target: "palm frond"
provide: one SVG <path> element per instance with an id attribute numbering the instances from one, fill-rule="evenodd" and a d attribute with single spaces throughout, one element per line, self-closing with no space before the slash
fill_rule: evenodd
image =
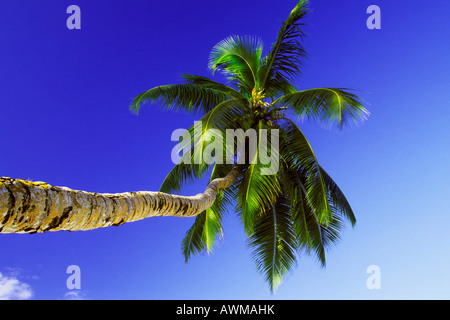
<path id="1" fill-rule="evenodd" d="M 198 254 L 204 252 L 206 246 L 202 238 L 203 230 L 206 218 L 206 211 L 203 212 L 196 216 L 194 223 L 191 227 L 187 232 L 181 243 L 182 253 L 185 258 L 186 264 L 191 257 L 191 255 Z"/>
<path id="2" fill-rule="evenodd" d="M 284 173 L 284 177 L 282 178 L 283 194 L 287 196 L 291 208 L 291 219 L 295 232 L 299 254 L 306 253 L 315 257 L 323 268 L 326 266 L 326 251 L 339 241 L 344 225 L 343 216 L 336 206 L 330 204 L 333 215 L 326 224 L 320 222 L 313 205 L 310 201 L 305 185 L 306 179 L 302 173 L 288 168 Z M 330 197 L 329 201 L 332 201 Z"/>
<path id="3" fill-rule="evenodd" d="M 219 104 L 212 110 L 205 115 L 188 130 L 190 138 L 180 143 L 179 148 L 184 151 L 180 163 L 176 164 L 166 177 L 160 188 L 160 192 L 171 193 L 175 191 L 180 192 L 183 185 L 194 181 L 197 179 L 202 178 L 203 174 L 207 171 L 212 163 L 206 163 L 204 157 L 205 149 L 211 142 L 212 137 L 209 134 L 209 129 L 218 130 L 222 137 L 227 129 L 234 129 L 248 126 L 245 119 L 250 110 L 248 106 L 248 101 L 244 98 L 239 99 L 233 99 L 227 100 Z M 226 141 L 222 141 L 222 158 L 215 162 L 223 163 L 227 163 L 226 158 L 228 152 Z M 216 158 L 220 155 L 214 155 Z"/>
<path id="4" fill-rule="evenodd" d="M 220 130 L 224 132 L 228 129 L 236 129 L 241 128 L 245 129 L 250 125 L 249 121 L 246 117 L 251 114 L 251 109 L 248 100 L 245 98 L 238 99 L 233 99 L 222 102 L 207 114 L 200 119 L 203 125 L 203 130 L 206 131 L 210 129 L 215 129 Z"/>
<path id="5" fill-rule="evenodd" d="M 218 190 L 216 200 L 212 206 L 197 216 L 193 224 L 186 234 L 182 242 L 182 252 L 185 258 L 185 262 L 188 262 L 191 256 L 203 252 L 211 253 L 219 240 L 223 236 L 222 221 L 226 208 L 232 202 L 233 197 L 228 190 Z M 229 170 L 231 166 L 226 164 L 222 165 L 215 164 L 211 175 L 210 182 L 216 178 L 225 176 L 228 172 L 225 170 Z"/>
<path id="6" fill-rule="evenodd" d="M 344 227 L 342 216 L 335 209 L 335 207 L 330 207 L 333 212 L 332 216 L 326 224 L 320 222 L 317 215 L 307 199 L 308 196 L 305 188 L 301 186 L 299 200 L 293 211 L 292 216 L 293 222 L 298 238 L 299 247 L 304 250 L 309 254 L 315 256 L 323 268 L 326 264 L 326 252 L 332 245 L 337 243 Z"/>
<path id="7" fill-rule="evenodd" d="M 179 163 L 175 165 L 172 169 L 166 176 L 163 182 L 160 187 L 160 192 L 168 193 L 181 192 L 182 186 L 193 182 L 198 179 L 201 179 L 203 174 L 208 170 L 208 166 L 203 166 L 192 164 Z"/>
<path id="8" fill-rule="evenodd" d="M 262 162 L 262 153 L 263 149 L 260 145 L 262 137 L 258 136 L 258 140 L 255 148 L 253 152 L 247 153 L 247 162 L 248 166 L 242 176 L 242 179 L 239 184 L 238 193 L 238 209 L 247 234 L 251 234 L 254 230 L 255 223 L 258 218 L 258 215 L 263 214 L 265 209 L 271 207 L 281 192 L 280 186 L 277 174 L 266 174 L 264 173 L 268 166 Z M 258 127 L 259 130 L 265 128 L 260 120 Z M 269 140 L 271 135 L 267 135 Z M 270 140 L 268 144 L 272 145 Z"/>
<path id="9" fill-rule="evenodd" d="M 309 146 L 304 142 L 293 148 L 291 139 L 299 140 L 297 136 L 293 133 L 294 128 L 292 124 L 289 125 L 285 124 L 281 126 L 285 131 L 281 143 L 284 149 L 281 152 L 283 156 L 281 172 L 279 176 L 283 194 L 290 200 L 290 204 L 292 208 L 291 216 L 299 247 L 307 253 L 316 257 L 323 267 L 326 265 L 326 250 L 338 241 L 345 225 L 344 218 L 350 221 L 353 227 L 356 221 L 352 210 L 347 200 L 342 192 L 337 185 L 320 165 L 313 169 L 313 174 L 318 176 L 317 170 L 320 171 L 323 187 L 320 199 L 327 199 L 329 213 L 326 220 L 323 217 L 322 209 L 316 205 L 315 194 L 311 193 L 309 180 L 311 173 L 310 165 L 308 165 L 309 160 L 300 161 L 293 155 L 297 153 L 312 156 L 308 151 Z M 299 152 L 303 147 L 307 152 Z"/>
<path id="10" fill-rule="evenodd" d="M 148 102 L 152 103 L 157 101 L 164 108 L 172 110 L 176 110 L 181 109 L 193 113 L 199 112 L 204 114 L 210 111 L 220 103 L 231 98 L 227 93 L 200 85 L 193 83 L 185 83 L 181 84 L 165 85 L 152 88 L 136 96 L 131 103 L 130 108 L 133 112 L 138 113 L 142 104 Z"/>
<path id="11" fill-rule="evenodd" d="M 230 150 L 230 145 L 223 139 L 226 135 L 227 130 L 247 129 L 250 125 L 250 118 L 247 116 L 251 114 L 251 109 L 248 104 L 248 100 L 244 98 L 236 99 L 228 100 L 220 104 L 202 118 L 200 122 L 201 126 L 201 131 L 195 129 L 195 126 L 190 129 L 193 137 L 193 149 L 199 153 L 203 154 L 207 145 L 213 138 L 210 134 L 216 132 L 214 139 L 217 137 L 222 137 L 221 145 L 223 146 L 222 151 L 222 159 L 218 162 L 223 163 L 227 162 L 227 155 L 230 154 L 234 156 L 235 149 Z"/>
<path id="12" fill-rule="evenodd" d="M 299 248 L 305 249 L 307 253 L 314 254 L 321 264 L 324 267 L 326 262 L 325 249 L 321 232 L 321 226 L 319 222 L 313 206 L 309 199 L 305 185 L 306 179 L 303 175 L 294 169 L 286 169 L 287 179 L 282 180 L 285 187 L 289 183 L 288 187 L 284 189 L 286 193 L 290 195 L 292 210 L 291 217 L 298 243 Z"/>
<path id="13" fill-rule="evenodd" d="M 331 201 L 331 206 L 335 208 L 335 211 L 343 215 L 350 222 L 353 227 L 356 223 L 356 219 L 353 211 L 351 207 L 344 194 L 336 183 L 322 167 L 319 168 L 321 172 L 328 190 Z"/>
<path id="14" fill-rule="evenodd" d="M 219 70 L 225 74 L 232 83 L 238 84 L 240 90 L 250 94 L 255 86 L 259 86 L 259 69 L 261 62 L 261 57 L 263 48 L 262 43 L 259 39 L 250 37 L 230 36 L 214 46 L 210 54 L 209 67 L 213 73 Z"/>
<path id="15" fill-rule="evenodd" d="M 281 78 L 285 81 L 292 82 L 294 76 L 299 74 L 302 62 L 306 55 L 305 51 L 299 40 L 301 40 L 304 34 L 301 28 L 304 24 L 300 22 L 308 12 L 308 0 L 301 0 L 291 12 L 288 18 L 283 22 L 278 34 L 277 39 L 272 48 L 264 60 L 263 66 L 261 69 L 261 82 L 263 88 L 270 88 L 275 80 Z"/>
<path id="16" fill-rule="evenodd" d="M 276 175 L 262 175 L 260 171 L 262 167 L 260 163 L 249 165 L 244 174 L 242 183 L 239 185 L 238 194 L 238 210 L 245 228 L 246 234 L 249 234 L 253 232 L 255 223 L 264 209 L 269 205 L 271 205 L 279 194 L 279 184 Z"/>
<path id="17" fill-rule="evenodd" d="M 296 257 L 297 243 L 294 228 L 291 222 L 289 201 L 282 194 L 277 200 L 257 221 L 254 232 L 249 237 L 249 247 L 253 249 L 252 257 L 256 264 L 258 270 L 265 278 L 269 285 L 271 292 L 275 291 L 281 283 L 283 278 L 296 265 Z"/>
<path id="18" fill-rule="evenodd" d="M 211 253 L 218 240 L 223 236 L 221 221 L 222 217 L 214 206 L 204 211 L 196 217 L 194 223 L 187 232 L 182 242 L 182 253 L 185 258 L 185 262 L 188 262 L 192 255 L 199 254 L 204 252 Z M 219 199 L 214 203 L 220 203 Z"/>
<path id="19" fill-rule="evenodd" d="M 330 249 L 331 246 L 337 244 L 341 238 L 342 232 L 345 226 L 345 223 L 342 216 L 340 215 L 338 211 L 335 211 L 335 208 L 332 208 L 333 212 L 333 217 L 327 225 L 319 224 L 320 230 L 321 228 L 322 242 L 326 249 Z"/>
<path id="20" fill-rule="evenodd" d="M 331 125 L 336 122 L 340 128 L 341 127 L 366 120 L 369 114 L 368 110 L 363 106 L 359 97 L 341 88 L 317 88 L 300 91 L 283 96 L 274 101 L 272 105 L 287 107 L 294 111 L 301 118 L 308 118 L 313 119 L 325 125 Z"/>
<path id="21" fill-rule="evenodd" d="M 295 85 L 290 81 L 286 79 L 282 76 L 280 74 L 276 74 L 270 80 L 268 84 L 265 88 L 264 93 L 265 97 L 270 98 L 273 100 L 275 100 L 281 96 L 292 94 L 298 91 Z"/>
<path id="22" fill-rule="evenodd" d="M 209 253 L 211 253 L 216 242 L 218 237 L 224 236 L 223 235 L 221 223 L 221 216 L 218 215 L 218 212 L 215 211 L 214 208 L 208 208 L 206 211 L 206 217 L 203 229 L 202 240 L 205 245 L 206 251 Z"/>
<path id="23" fill-rule="evenodd" d="M 229 86 L 213 80 L 206 77 L 195 75 L 187 74 L 183 74 L 182 76 L 187 83 L 195 84 L 197 85 L 201 85 L 202 87 L 207 88 L 221 92 L 233 98 L 239 99 L 246 98 L 245 96 L 240 93 L 240 92 Z"/>
<path id="24" fill-rule="evenodd" d="M 318 218 L 320 223 L 326 224 L 332 219 L 332 212 L 328 200 L 328 192 L 324 177 L 317 159 L 308 141 L 300 129 L 291 120 L 286 120 L 280 124 L 283 134 L 283 141 L 280 145 L 280 152 L 285 162 L 288 163 L 291 169 L 301 172 L 305 179 L 304 184 L 308 200 L 313 208 Z"/>

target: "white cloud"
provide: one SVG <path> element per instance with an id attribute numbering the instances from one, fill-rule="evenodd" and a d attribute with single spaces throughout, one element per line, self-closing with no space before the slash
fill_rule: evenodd
<path id="1" fill-rule="evenodd" d="M 24 300 L 29 299 L 33 296 L 33 292 L 30 286 L 26 283 L 22 282 L 13 276 L 5 276 L 0 272 L 0 300 Z"/>
<path id="2" fill-rule="evenodd" d="M 66 300 L 84 300 L 82 296 L 84 295 L 79 291 L 68 291 L 64 296 Z"/>

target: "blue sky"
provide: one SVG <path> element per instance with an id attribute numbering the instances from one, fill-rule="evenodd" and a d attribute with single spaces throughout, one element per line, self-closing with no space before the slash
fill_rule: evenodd
<path id="1" fill-rule="evenodd" d="M 311 0 L 311 13 L 306 20 L 304 47 L 310 55 L 297 82 L 300 88 L 341 87 L 358 89 L 371 113 L 369 120 L 354 129 L 328 130 L 314 123 L 303 123 L 302 127 L 321 164 L 339 185 L 351 203 L 357 218 L 356 228 L 347 227 L 340 243 L 329 252 L 325 270 L 312 257 L 302 256 L 295 271 L 287 276 L 276 295 L 272 295 L 251 259 L 240 221 L 233 211 L 224 220 L 224 240 L 213 254 L 194 257 L 188 264 L 183 263 L 180 242 L 193 220 L 174 218 L 156 218 L 109 228 L 84 232 L 62 232 L 28 235 L 0 235 L 0 298 L 63 299 L 74 297 L 86 299 L 449 299 L 450 238 L 447 231 L 450 210 L 449 163 L 450 76 L 449 72 L 450 2 L 363 0 L 329 1 Z M 180 112 L 166 112 L 147 104 L 137 117 L 127 107 L 135 95 L 154 86 L 177 82 L 182 73 L 208 75 L 207 60 L 211 48 L 222 39 L 234 34 L 259 36 L 268 49 L 275 39 L 281 22 L 295 5 L 297 1 L 231 0 L 226 2 L 197 0 L 187 1 L 71 1 L 21 2 L 4 0 L 0 13 L 0 120 L 1 176 L 45 181 L 51 184 L 95 192 L 156 191 L 172 166 L 170 156 L 174 143 L 169 139 L 176 128 L 189 128 L 197 118 Z M 81 30 L 68 30 L 66 8 L 74 3 L 81 8 Z M 381 8 L 381 30 L 368 30 L 366 8 L 373 3 Z M 81 272 L 81 289 L 69 290 L 66 285 L 69 265 L 79 265 Z M 381 289 L 369 290 L 366 285 L 369 265 L 378 265 L 381 272 Z M 186 187 L 184 194 L 194 194 L 205 189 L 203 184 Z"/>

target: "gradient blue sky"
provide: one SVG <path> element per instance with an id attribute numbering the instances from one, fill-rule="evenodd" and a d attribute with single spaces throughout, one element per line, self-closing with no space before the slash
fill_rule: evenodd
<path id="1" fill-rule="evenodd" d="M 450 288 L 449 185 L 450 53 L 450 2 L 363 0 L 326 1 L 311 0 L 312 13 L 308 17 L 304 45 L 310 56 L 297 83 L 302 88 L 332 86 L 359 89 L 371 113 L 370 119 L 356 129 L 326 130 L 313 123 L 304 123 L 302 127 L 320 162 L 344 191 L 354 210 L 358 221 L 354 229 L 348 226 L 340 243 L 329 252 L 326 269 L 322 269 L 313 258 L 304 256 L 274 296 L 255 270 L 238 217 L 231 211 L 224 221 L 224 241 L 212 255 L 197 256 L 185 265 L 179 244 L 193 219 L 156 218 L 105 229 L 85 232 L 63 232 L 28 235 L 0 235 L 0 275 L 27 285 L 33 299 L 66 299 L 66 267 L 75 264 L 81 268 L 81 290 L 72 290 L 83 299 L 448 299 Z M 153 86 L 177 82 L 181 73 L 208 75 L 207 60 L 211 48 L 222 39 L 233 34 L 260 36 L 268 49 L 275 39 L 280 23 L 295 5 L 297 0 L 161 1 L 48 0 L 44 2 L 3 0 L 0 12 L 0 137 L 0 175 L 42 181 L 55 185 L 96 192 L 113 192 L 157 190 L 171 166 L 170 154 L 174 144 L 170 139 L 173 129 L 190 127 L 197 118 L 180 112 L 162 112 L 155 106 L 146 105 L 137 117 L 127 107 L 135 95 Z M 373 4 L 381 6 L 382 30 L 368 30 L 366 8 Z M 68 30 L 66 8 L 73 3 L 81 7 L 81 30 Z M 381 270 L 381 290 L 369 290 L 366 286 L 368 265 L 378 265 Z M 187 195 L 204 190 L 204 183 L 184 189 Z"/>

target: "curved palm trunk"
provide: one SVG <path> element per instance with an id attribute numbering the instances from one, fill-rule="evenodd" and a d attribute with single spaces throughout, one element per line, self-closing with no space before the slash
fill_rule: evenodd
<path id="1" fill-rule="evenodd" d="M 65 187 L 57 187 L 44 183 L 4 177 L 0 178 L 0 233 L 31 233 L 64 230 L 70 231 L 87 230 L 111 226 L 117 226 L 126 222 L 137 221 L 148 217 L 165 216 L 190 217 L 198 215 L 212 205 L 216 198 L 218 190 L 227 188 L 235 181 L 243 168 L 239 166 L 235 166 L 225 177 L 216 179 L 209 183 L 204 193 L 193 196 L 180 196 L 157 192 L 131 192 L 112 194 L 104 194 L 73 190 Z"/>

